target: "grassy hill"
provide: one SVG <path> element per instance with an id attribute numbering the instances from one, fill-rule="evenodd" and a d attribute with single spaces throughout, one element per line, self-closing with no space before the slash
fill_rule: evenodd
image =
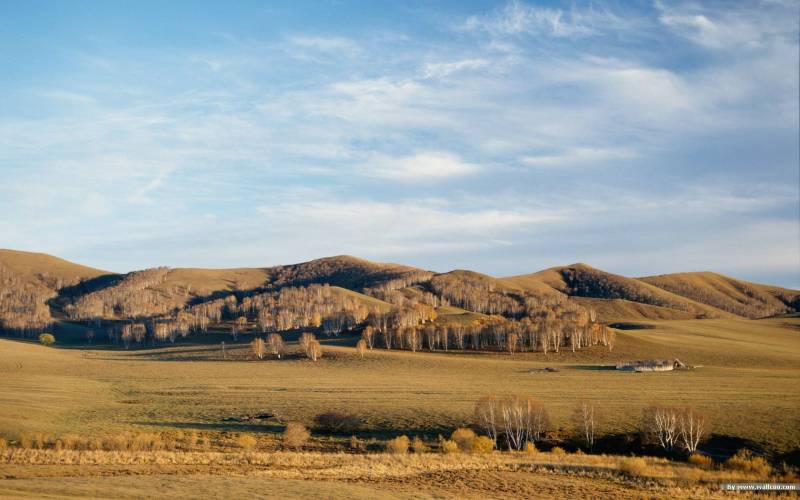
<path id="1" fill-rule="evenodd" d="M 384 285 L 396 281 L 398 285 L 393 288 L 401 288 L 430 278 L 432 273 L 414 267 L 394 264 L 377 263 L 346 255 L 318 259 L 298 264 L 279 266 L 269 269 L 270 283 L 274 286 L 297 286 L 326 283 L 350 289 L 357 290 Z"/>
<path id="2" fill-rule="evenodd" d="M 640 278 L 630 278 L 606 272 L 580 263 L 507 278 L 498 278 L 468 270 L 459 270 L 438 274 L 410 266 L 373 262 L 349 256 L 335 256 L 297 264 L 260 268 L 210 269 L 189 268 L 163 269 L 157 281 L 132 290 L 149 301 L 162 304 L 164 311 L 183 308 L 198 301 L 223 297 L 233 293 L 244 294 L 310 284 L 326 284 L 336 287 L 365 303 L 380 303 L 382 308 L 391 307 L 392 295 L 399 293 L 411 301 L 426 301 L 433 294 L 466 312 L 480 315 L 495 311 L 519 311 L 527 299 L 563 299 L 567 297 L 582 305 L 594 308 L 601 320 L 608 322 L 637 320 L 747 317 L 752 319 L 797 312 L 800 308 L 800 291 L 753 283 L 712 273 L 682 273 Z M 0 269 L 13 278 L 9 282 L 42 290 L 41 296 L 60 289 L 60 297 L 50 302 L 58 318 L 62 306 L 90 293 L 123 289 L 143 273 L 115 274 L 73 263 L 45 254 L 0 249 Z"/>
<path id="3" fill-rule="evenodd" d="M 753 319 L 794 312 L 800 307 L 800 292 L 773 286 L 757 284 L 709 272 L 690 272 L 645 277 L 638 280 L 670 292 L 733 314 Z"/>
<path id="4" fill-rule="evenodd" d="M 531 286 L 538 282 L 571 297 L 581 297 L 591 299 L 622 301 L 647 306 L 643 307 L 617 302 L 609 306 L 601 302 L 593 302 L 600 310 L 613 311 L 613 315 L 630 315 L 629 319 L 638 318 L 680 319 L 691 318 L 718 318 L 733 317 L 730 313 L 671 292 L 642 281 L 606 272 L 581 263 L 552 268 L 532 274 L 507 278 L 507 282 L 520 284 L 525 283 Z"/>
<path id="5" fill-rule="evenodd" d="M 73 263 L 63 259 L 42 253 L 27 252 L 5 249 L 0 249 L 0 266 L 25 282 L 36 284 L 52 289 L 56 289 L 77 283 L 81 281 L 113 273 Z"/>

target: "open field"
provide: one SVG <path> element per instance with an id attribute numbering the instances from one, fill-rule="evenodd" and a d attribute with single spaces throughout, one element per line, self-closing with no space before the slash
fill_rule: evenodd
<path id="1" fill-rule="evenodd" d="M 361 361 L 347 344 L 353 339 L 328 340 L 325 357 L 317 364 L 304 359 L 253 361 L 246 344 L 228 345 L 225 361 L 218 344 L 179 344 L 169 347 L 139 350 L 50 349 L 29 343 L 0 340 L 0 426 L 11 437 L 23 432 L 103 434 L 132 428 L 161 429 L 238 430 L 243 426 L 224 422 L 226 418 L 266 411 L 276 414 L 276 423 L 297 420 L 310 423 L 316 414 L 333 410 L 357 414 L 362 418 L 364 433 L 384 435 L 403 433 L 433 437 L 470 421 L 475 401 L 483 395 L 514 393 L 534 395 L 547 405 L 555 433 L 566 434 L 576 403 L 582 399 L 595 400 L 602 413 L 600 425 L 603 434 L 635 431 L 643 407 L 654 401 L 694 406 L 711 416 L 714 433 L 749 439 L 778 454 L 800 448 L 800 410 L 798 318 L 755 321 L 729 320 L 655 322 L 655 328 L 621 331 L 614 352 L 598 349 L 552 354 L 491 354 L 415 353 L 374 349 Z M 704 366 L 695 370 L 647 374 L 627 374 L 605 369 L 610 363 L 644 357 L 677 357 L 689 364 Z M 556 373 L 531 373 L 532 368 L 557 367 Z M 248 426 L 245 430 L 268 431 L 269 427 Z"/>
<path id="2" fill-rule="evenodd" d="M 107 497 L 110 490 L 119 498 L 139 498 L 157 490 L 161 497 L 193 498 L 199 496 L 253 496 L 263 498 L 303 497 L 370 498 L 550 498 L 554 496 L 622 498 L 724 498 L 718 485 L 723 482 L 749 482 L 766 479 L 762 474 L 726 469 L 708 469 L 658 458 L 630 458 L 601 455 L 535 453 L 448 454 L 413 454 L 409 455 L 288 452 L 116 452 L 98 451 L 8 450 L 0 454 L 0 496 L 27 497 Z M 772 480 L 796 482 L 796 477 L 773 473 Z"/>
<path id="3" fill-rule="evenodd" d="M 614 498 L 723 498 L 716 485 L 721 481 L 764 479 L 724 471 L 705 471 L 661 459 L 650 459 L 646 472 L 630 475 L 621 471 L 620 458 L 595 455 L 494 453 L 488 456 L 427 454 L 401 457 L 379 453 L 384 439 L 400 434 L 423 436 L 429 442 L 471 421 L 475 400 L 487 394 L 530 394 L 541 400 L 551 413 L 551 439 L 567 439 L 571 432 L 571 415 L 582 398 L 597 402 L 599 434 L 636 432 L 643 407 L 654 401 L 695 406 L 710 416 L 715 442 L 739 439 L 776 459 L 800 448 L 800 344 L 800 318 L 648 322 L 648 328 L 620 330 L 613 352 L 601 348 L 555 354 L 433 353 L 375 349 L 359 360 L 352 346 L 355 336 L 324 340 L 325 356 L 317 363 L 298 357 L 254 361 L 244 336 L 239 344 L 230 345 L 230 337 L 212 335 L 167 347 L 132 350 L 82 347 L 48 348 L 30 342 L 0 340 L 0 430 L 10 440 L 43 434 L 51 440 L 71 435 L 104 437 L 149 431 L 177 441 L 194 432 L 213 445 L 187 447 L 188 451 L 90 451 L 10 449 L 0 453 L 0 497 L 101 497 L 138 498 L 159 490 L 161 496 L 185 498 L 207 495 L 322 498 L 449 498 L 591 496 Z M 356 432 L 369 453 L 353 455 L 347 445 L 349 435 L 314 434 L 304 453 L 285 452 L 279 437 L 285 422 L 299 420 L 313 427 L 313 417 L 328 410 L 357 414 L 363 421 Z M 634 374 L 607 369 L 613 362 L 644 357 L 676 357 L 702 367 L 687 371 Z M 257 437 L 253 452 L 237 448 L 236 439 L 242 432 Z M 239 421 L 238 417 L 266 412 L 276 417 L 256 422 Z M 219 339 L 227 339 L 226 355 L 223 360 Z M 545 367 L 556 368 L 555 372 L 536 371 Z"/>

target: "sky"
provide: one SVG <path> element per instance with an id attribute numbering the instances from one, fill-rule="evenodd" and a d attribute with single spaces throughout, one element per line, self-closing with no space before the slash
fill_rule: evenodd
<path id="1" fill-rule="evenodd" d="M 0 1 L 0 247 L 45 252 L 96 267 L 119 272 L 162 265 L 177 267 L 269 266 L 345 254 L 445 271 L 461 267 L 503 277 L 576 262 L 629 276 L 708 270 L 751 280 L 800 288 L 800 145 L 798 61 L 800 5 L 796 0 L 737 2 L 583 2 L 207 1 Z"/>

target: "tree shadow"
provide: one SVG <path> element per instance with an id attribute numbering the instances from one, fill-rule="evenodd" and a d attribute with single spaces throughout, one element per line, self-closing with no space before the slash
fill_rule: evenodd
<path id="1" fill-rule="evenodd" d="M 616 365 L 569 365 L 568 368 L 577 370 L 592 371 L 616 371 Z"/>

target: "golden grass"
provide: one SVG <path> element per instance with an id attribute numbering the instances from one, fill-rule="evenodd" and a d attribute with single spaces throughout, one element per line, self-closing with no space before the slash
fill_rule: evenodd
<path id="1" fill-rule="evenodd" d="M 138 351 L 91 351 L 48 349 L 32 344 L 0 340 L 0 424 L 5 438 L 36 432 L 58 435 L 79 432 L 96 436 L 134 428 L 155 430 L 242 431 L 242 425 L 224 423 L 225 418 L 270 411 L 282 422 L 298 421 L 310 424 L 318 413 L 333 411 L 358 415 L 366 431 L 425 434 L 432 438 L 470 422 L 476 400 L 487 394 L 513 391 L 538 397 L 547 407 L 557 427 L 568 426 L 578 400 L 591 399 L 603 410 L 598 432 L 629 432 L 638 425 L 642 408 L 655 400 L 682 405 L 692 405 L 709 414 L 714 432 L 750 438 L 780 452 L 800 447 L 800 396 L 796 389 L 800 376 L 800 348 L 796 340 L 798 319 L 755 320 L 655 321 L 656 329 L 621 332 L 613 353 L 601 349 L 555 354 L 503 354 L 413 353 L 375 349 L 360 361 L 352 348 L 326 344 L 326 358 L 316 364 L 304 360 L 252 361 L 245 346 L 228 345 L 228 357 L 239 361 L 222 361 L 216 345 L 185 345 Z M 700 369 L 670 373 L 632 374 L 600 369 L 599 365 L 644 357 L 678 357 L 687 363 L 705 365 Z M 558 367 L 557 373 L 530 373 L 531 368 Z"/>

